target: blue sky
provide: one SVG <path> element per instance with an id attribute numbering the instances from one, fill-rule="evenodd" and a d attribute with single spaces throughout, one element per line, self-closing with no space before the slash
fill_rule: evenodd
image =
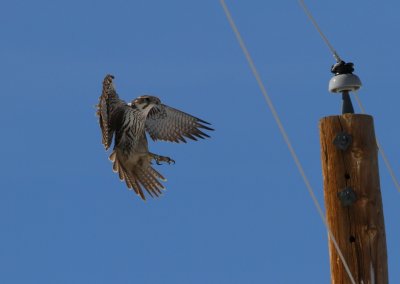
<path id="1" fill-rule="evenodd" d="M 6 283 L 308 283 L 329 283 L 329 265 L 326 231 L 259 90 L 218 1 L 16 1 L 3 2 L 0 14 L 2 107 L 0 117 L 3 124 L 0 173 L 0 283 Z M 227 1 L 233 15 L 279 113 L 319 200 L 323 202 L 318 123 L 321 117 L 340 113 L 340 98 L 327 92 L 333 58 L 296 1 Z M 174 158 L 177 164 L 156 167 L 168 179 L 166 192 L 160 199 L 143 202 L 123 184 L 111 170 L 111 164 L 102 145 L 94 106 L 97 102 L 103 77 L 108 73 L 115 75 L 117 91 L 123 99 L 130 100 L 145 93 L 159 96 L 163 102 L 211 122 L 216 130 L 211 139 L 186 144 L 150 143 L 151 151 Z M 356 72 L 364 83 L 359 94 L 367 110 L 375 119 L 376 133 L 387 153 L 396 173 L 400 176 L 398 114 L 398 74 L 400 42 L 398 35 L 400 2 L 388 1 L 383 5 L 368 0 L 361 3 L 341 0 L 322 2 L 306 1 L 320 25 L 342 58 L 355 63 Z M 400 196 L 380 160 L 381 185 L 384 205 L 391 283 L 400 283 L 399 259 L 400 253 L 398 221 L 400 214 Z"/>

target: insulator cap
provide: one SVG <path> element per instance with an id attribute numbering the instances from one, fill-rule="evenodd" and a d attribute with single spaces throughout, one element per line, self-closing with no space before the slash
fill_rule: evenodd
<path id="1" fill-rule="evenodd" d="M 330 80 L 329 85 L 329 91 L 333 93 L 337 93 L 345 91 L 355 91 L 359 89 L 362 85 L 361 81 L 357 75 L 351 74 L 340 74 L 336 75 Z"/>

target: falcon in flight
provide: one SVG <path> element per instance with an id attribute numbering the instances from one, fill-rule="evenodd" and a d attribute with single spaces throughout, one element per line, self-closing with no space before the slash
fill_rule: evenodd
<path id="1" fill-rule="evenodd" d="M 176 162 L 170 158 L 149 152 L 146 131 L 154 141 L 161 140 L 179 143 L 186 142 L 185 138 L 194 139 L 209 137 L 203 130 L 214 130 L 208 127 L 209 123 L 200 119 L 168 106 L 161 103 L 159 98 L 147 95 L 138 97 L 130 103 L 121 100 L 116 92 L 113 82 L 114 76 L 106 75 L 103 82 L 103 89 L 97 107 L 97 113 L 102 134 L 102 143 L 107 151 L 111 145 L 114 136 L 114 148 L 109 158 L 113 164 L 113 171 L 118 173 L 120 179 L 124 181 L 129 189 L 133 189 L 145 201 L 144 188 L 151 197 L 157 197 L 161 194 L 164 187 L 160 181 L 167 181 L 164 177 L 151 166 L 153 160 L 158 164 L 165 162 L 169 164 Z"/>

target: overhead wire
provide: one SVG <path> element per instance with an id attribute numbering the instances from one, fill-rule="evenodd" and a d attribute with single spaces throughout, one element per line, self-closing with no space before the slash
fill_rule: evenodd
<path id="1" fill-rule="evenodd" d="M 299 0 L 299 2 L 304 11 L 316 29 L 320 35 L 321 37 L 328 47 L 333 55 L 336 61 L 338 62 L 342 61 L 340 57 L 334 48 L 331 44 L 328 39 L 324 34 L 320 28 L 318 24 L 314 18 L 304 2 L 304 0 Z"/>
<path id="2" fill-rule="evenodd" d="M 294 149 L 285 129 L 277 112 L 265 88 L 265 87 L 252 58 L 246 46 L 227 6 L 224 0 L 220 0 L 221 5 L 225 13 L 229 23 L 249 64 L 251 70 L 265 99 L 270 110 L 281 133 L 292 157 L 305 184 L 321 219 L 328 232 L 329 237 L 331 240 L 338 254 L 349 277 L 352 284 L 356 284 L 353 276 L 340 248 L 327 222 L 321 206 L 316 197 L 313 189 L 306 175 L 302 165 Z"/>

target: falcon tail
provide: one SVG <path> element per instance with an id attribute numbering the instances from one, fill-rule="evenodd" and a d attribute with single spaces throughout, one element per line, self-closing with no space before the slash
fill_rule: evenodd
<path id="1" fill-rule="evenodd" d="M 158 197 L 162 194 L 162 190 L 166 190 L 159 180 L 166 181 L 166 179 L 150 165 L 150 160 L 141 162 L 143 163 L 138 162 L 134 166 L 130 166 L 128 163 L 123 161 L 124 160 L 118 152 L 118 150 L 114 150 L 109 158 L 113 163 L 113 171 L 119 174 L 120 181 L 125 181 L 128 188 L 134 190 L 136 194 L 140 196 L 144 200 L 146 200 L 143 190 L 143 187 L 151 197 Z"/>

